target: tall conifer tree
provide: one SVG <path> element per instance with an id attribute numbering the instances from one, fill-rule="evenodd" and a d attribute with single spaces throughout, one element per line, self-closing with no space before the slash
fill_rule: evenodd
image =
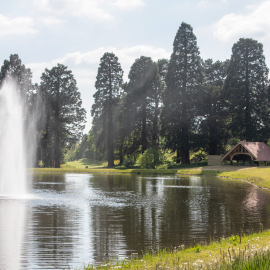
<path id="1" fill-rule="evenodd" d="M 166 78 L 166 84 L 167 88 L 164 94 L 163 99 L 164 107 L 162 113 L 162 132 L 166 139 L 168 148 L 177 152 L 177 162 L 179 163 L 181 158 L 182 163 L 185 164 L 190 163 L 189 154 L 192 137 L 192 129 L 196 113 L 195 100 L 198 92 L 202 84 L 202 73 L 201 60 L 196 37 L 193 33 L 193 28 L 189 25 L 183 22 L 180 27 L 176 35 L 173 45 L 173 52 L 171 56 L 168 68 L 168 72 Z"/>
<path id="2" fill-rule="evenodd" d="M 41 77 L 41 81 L 40 90 L 44 100 L 46 103 L 46 109 L 47 121 L 46 126 L 43 132 L 43 136 L 41 140 L 41 144 L 44 148 L 43 151 L 45 156 L 53 154 L 53 159 L 55 163 L 55 167 L 59 168 L 64 153 L 68 144 L 71 145 L 76 142 L 81 138 L 84 127 L 86 113 L 84 108 L 81 107 L 82 103 L 79 91 L 78 90 L 75 79 L 71 71 L 67 69 L 67 67 L 61 64 L 58 64 L 50 70 L 46 68 Z M 54 164 L 45 164 L 48 166 L 52 166 Z M 46 161 L 51 162 L 46 157 Z"/>
<path id="3" fill-rule="evenodd" d="M 157 63 L 153 62 L 150 57 L 141 56 L 139 59 L 136 59 L 135 63 L 132 65 L 129 74 L 129 82 L 126 89 L 127 93 L 127 101 L 129 105 L 130 109 L 130 115 L 133 114 L 133 121 L 134 125 L 133 130 L 140 130 L 141 138 L 141 143 L 142 154 L 149 147 L 158 147 L 158 135 L 159 97 L 162 86 L 158 69 Z"/>
<path id="4" fill-rule="evenodd" d="M 199 113 L 202 117 L 199 129 L 201 136 L 201 140 L 202 144 L 200 146 L 204 148 L 209 155 L 217 155 L 222 154 L 228 138 L 228 128 L 227 124 L 228 120 L 228 113 L 226 107 L 226 103 L 224 98 L 223 87 L 224 82 L 226 77 L 226 72 L 229 64 L 229 60 L 222 62 L 221 61 L 213 62 L 212 59 L 208 59 L 203 62 L 204 70 L 204 85 L 203 89 L 202 96 L 198 105 L 200 113 Z"/>
<path id="5" fill-rule="evenodd" d="M 258 139 L 258 134 L 262 127 L 261 123 L 263 108 L 268 105 L 266 103 L 266 87 L 268 83 L 268 69 L 265 62 L 265 58 L 263 54 L 263 45 L 255 40 L 248 38 L 242 38 L 232 46 L 232 54 L 225 84 L 225 89 L 228 101 L 229 101 L 229 110 L 231 114 L 231 129 L 234 136 L 241 140 L 253 141 Z"/>
<path id="6" fill-rule="evenodd" d="M 117 57 L 112 53 L 106 52 L 101 59 L 95 84 L 96 90 L 97 90 L 93 96 L 94 98 L 94 103 L 92 106 L 91 114 L 93 118 L 93 122 L 96 136 L 97 140 L 97 144 L 101 144 L 103 142 L 98 138 L 103 138 L 106 140 L 107 146 L 106 146 L 108 158 L 108 167 L 114 167 L 114 147 L 115 133 L 114 126 L 113 122 L 114 110 L 117 105 L 119 101 L 120 97 L 121 86 L 123 82 L 123 72 Z"/>

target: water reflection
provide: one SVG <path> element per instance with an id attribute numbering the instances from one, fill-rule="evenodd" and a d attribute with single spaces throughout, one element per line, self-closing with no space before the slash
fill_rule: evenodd
<path id="1" fill-rule="evenodd" d="M 26 200 L 14 200 L 0 199 L 0 269 L 60 269 L 81 266 L 83 262 L 98 262 L 117 257 L 123 258 L 128 257 L 131 253 L 151 249 L 159 249 L 165 246 L 191 245 L 196 241 L 207 241 L 211 238 L 217 238 L 248 231 L 258 231 L 262 222 L 265 228 L 269 228 L 270 192 L 246 183 L 215 178 L 197 177 L 186 177 L 126 175 L 91 175 L 69 174 L 64 175 L 37 174 L 34 179 L 32 192 L 36 197 Z"/>
<path id="2" fill-rule="evenodd" d="M 11 200 L 1 200 L 0 207 L 0 269 L 9 269 L 11 270 L 16 269 L 21 269 L 21 262 L 24 257 L 23 250 L 25 241 L 26 225 L 26 207 L 25 203 L 21 201 Z"/>

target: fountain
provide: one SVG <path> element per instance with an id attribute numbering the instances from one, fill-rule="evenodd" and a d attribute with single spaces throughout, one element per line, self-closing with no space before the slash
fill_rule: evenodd
<path id="1" fill-rule="evenodd" d="M 26 153 L 24 135 L 24 116 L 25 111 L 21 96 L 16 88 L 16 84 L 10 80 L 6 80 L 0 91 L 0 196 L 17 196 L 26 194 Z"/>

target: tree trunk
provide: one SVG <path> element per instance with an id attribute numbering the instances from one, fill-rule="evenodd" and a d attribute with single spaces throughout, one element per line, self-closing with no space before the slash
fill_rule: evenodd
<path id="1" fill-rule="evenodd" d="M 123 146 L 122 137 L 120 140 L 119 154 L 119 158 L 120 160 L 119 165 L 122 165 L 124 160 Z"/>
<path id="2" fill-rule="evenodd" d="M 246 141 L 252 141 L 252 133 L 251 114 L 250 102 L 249 83 L 249 70 L 248 61 L 249 63 L 248 56 L 248 50 L 246 50 L 245 61 L 246 61 L 245 70 L 245 101 L 246 105 L 245 112 L 245 137 Z"/>
<path id="3" fill-rule="evenodd" d="M 181 140 L 181 145 L 180 149 L 181 153 L 181 163 L 184 164 L 190 164 L 189 155 L 189 134 L 188 125 L 189 127 L 188 120 L 188 112 L 187 103 L 187 76 L 188 71 L 187 54 L 187 49 L 188 43 L 187 45 L 186 35 L 185 37 L 184 45 L 185 47 L 184 66 L 183 86 L 183 94 L 182 121 Z"/>
<path id="4" fill-rule="evenodd" d="M 142 155 L 147 149 L 147 140 L 146 123 L 146 106 L 145 102 L 143 102 L 142 109 L 142 126 L 141 137 L 142 151 Z"/>
<path id="5" fill-rule="evenodd" d="M 153 123 L 153 128 L 152 143 L 152 147 L 158 150 L 159 146 L 158 129 L 158 121 L 159 109 L 158 107 L 159 103 L 159 99 L 157 94 L 157 97 L 155 99 L 155 107 Z M 156 91 L 158 91 L 157 88 Z"/>
<path id="6" fill-rule="evenodd" d="M 60 168 L 60 123 L 59 119 L 60 109 L 59 98 L 60 86 L 59 77 L 58 79 L 58 83 L 57 88 L 55 108 L 55 132 L 54 151 L 54 162 L 53 166 L 56 168 Z"/>
<path id="7" fill-rule="evenodd" d="M 210 123 L 209 134 L 209 146 L 208 144 L 209 150 L 209 155 L 217 155 L 217 148 L 218 142 L 217 137 L 216 120 L 214 118 L 212 123 L 212 119 L 210 119 Z"/>
<path id="8" fill-rule="evenodd" d="M 177 154 L 176 161 L 177 164 L 180 164 L 181 158 L 181 153 L 180 148 L 177 148 L 176 153 Z"/>
<path id="9" fill-rule="evenodd" d="M 107 134 L 108 152 L 108 167 L 114 167 L 114 155 L 113 136 L 113 128 L 112 109 L 112 87 L 111 70 L 110 73 L 110 80 L 109 99 L 108 118 L 108 127 Z"/>

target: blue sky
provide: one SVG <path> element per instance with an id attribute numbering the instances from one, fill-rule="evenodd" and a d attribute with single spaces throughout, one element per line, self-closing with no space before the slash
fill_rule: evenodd
<path id="1" fill-rule="evenodd" d="M 242 37 L 255 39 L 263 43 L 266 62 L 270 68 L 270 0 L 261 1 L 249 0 L 169 0 L 165 1 L 157 0 L 11 0 L 0 2 L 0 64 L 12 54 L 19 54 L 23 63 L 33 71 L 33 81 L 39 83 L 41 74 L 46 67 L 50 68 L 59 63 L 67 65 L 74 73 L 83 101 L 83 106 L 87 111 L 87 123 L 85 133 L 91 128 L 90 112 L 93 101 L 94 85 L 100 58 L 106 52 L 114 52 L 118 57 L 124 71 L 124 77 L 126 81 L 129 69 L 133 62 L 142 55 L 151 57 L 155 60 L 170 57 L 173 41 L 177 31 L 182 21 L 191 25 L 198 40 L 198 45 L 203 59 L 223 60 L 230 58 L 232 45 Z"/>

